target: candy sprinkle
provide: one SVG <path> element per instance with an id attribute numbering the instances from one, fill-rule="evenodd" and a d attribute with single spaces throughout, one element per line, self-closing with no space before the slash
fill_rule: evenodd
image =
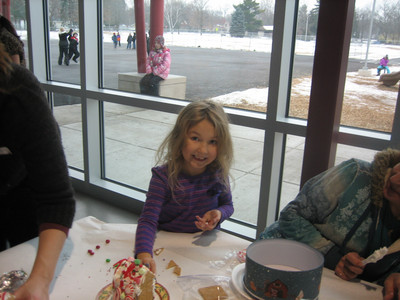
<path id="1" fill-rule="evenodd" d="M 96 249 L 100 249 L 100 245 L 98 245 L 97 244 Z"/>
<path id="2" fill-rule="evenodd" d="M 111 243 L 110 242 L 110 240 L 108 239 L 104 242 L 107 244 Z"/>
<path id="3" fill-rule="evenodd" d="M 106 259 L 106 261 L 108 264 L 111 260 L 110 259 Z"/>

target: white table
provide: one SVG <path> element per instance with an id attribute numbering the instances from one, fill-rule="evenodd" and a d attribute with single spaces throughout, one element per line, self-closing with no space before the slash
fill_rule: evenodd
<path id="1" fill-rule="evenodd" d="M 51 287 L 50 299 L 55 300 L 86 300 L 94 299 L 98 291 L 112 280 L 113 264 L 119 260 L 133 255 L 133 250 L 136 225 L 132 224 L 115 224 L 105 223 L 93 217 L 86 217 L 75 222 L 67 240 L 57 266 L 56 275 Z M 250 242 L 220 231 L 215 231 L 204 234 L 185 234 L 160 231 L 157 236 L 154 248 L 164 248 L 163 252 L 155 258 L 157 266 L 157 281 L 167 289 L 171 300 L 187 299 L 195 300 L 193 294 L 199 286 L 210 285 L 205 279 L 213 282 L 217 279 L 229 280 L 232 270 L 239 262 L 235 253 L 246 248 Z M 346 282 L 335 276 L 332 271 L 324 269 L 319 300 L 370 299 L 382 299 L 382 287 L 366 282 Z M 37 244 L 37 238 L 7 250 L 0 253 L 0 274 L 13 270 L 24 269 L 27 273 L 31 270 L 36 252 Z M 173 273 L 173 269 L 165 269 L 170 260 L 174 260 L 182 269 L 181 278 Z M 228 291 L 231 295 L 230 299 L 242 299 L 232 286 L 228 284 Z M 88 253 L 89 248 L 94 251 L 94 256 Z M 107 239 L 111 240 L 109 244 L 104 243 Z M 208 275 L 203 278 L 200 274 Z M 98 244 L 100 249 L 95 250 Z M 109 258 L 111 262 L 105 262 Z"/>

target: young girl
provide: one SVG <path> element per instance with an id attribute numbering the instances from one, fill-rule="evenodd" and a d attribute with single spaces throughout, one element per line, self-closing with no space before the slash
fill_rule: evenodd
<path id="1" fill-rule="evenodd" d="M 145 263 L 150 265 L 151 270 L 155 272 L 155 263 L 152 257 L 154 240 L 157 229 L 175 232 L 191 233 L 219 228 L 221 223 L 232 215 L 234 210 L 229 182 L 229 172 L 233 155 L 232 141 L 230 136 L 228 119 L 221 105 L 205 100 L 190 103 L 179 113 L 175 126 L 161 145 L 157 154 L 157 163 L 162 165 L 152 168 L 152 175 L 145 205 L 139 220 L 136 234 L 135 255 Z"/>
<path id="2" fill-rule="evenodd" d="M 164 37 L 160 35 L 155 38 L 154 44 L 154 48 L 150 51 L 148 56 L 146 60 L 146 75 L 141 79 L 140 84 L 140 89 L 142 94 L 146 94 L 150 95 L 159 96 L 159 83 L 167 78 L 170 71 L 171 58 L 170 49 L 164 45 Z"/>

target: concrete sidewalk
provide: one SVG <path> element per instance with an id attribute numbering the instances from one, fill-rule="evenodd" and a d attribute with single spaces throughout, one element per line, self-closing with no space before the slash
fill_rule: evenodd
<path id="1" fill-rule="evenodd" d="M 155 153 L 160 144 L 175 123 L 176 115 L 172 114 L 109 103 L 105 103 L 105 145 L 106 177 L 111 179 L 143 190 L 147 190 L 151 174 L 151 169 L 155 164 Z M 233 217 L 255 225 L 257 219 L 264 135 L 263 131 L 235 125 L 231 125 L 231 130 L 234 146 L 234 163 L 232 171 L 232 178 L 233 198 L 235 209 Z M 61 128 L 66 155 L 69 165 L 83 170 L 81 106 L 77 104 L 54 107 L 54 114 Z M 304 138 L 289 135 L 287 138 L 281 198 L 281 208 L 294 199 L 299 189 L 304 146 Z M 337 152 L 337 162 L 354 157 L 371 161 L 375 152 L 364 149 L 360 150 L 356 148 L 340 145 Z"/>

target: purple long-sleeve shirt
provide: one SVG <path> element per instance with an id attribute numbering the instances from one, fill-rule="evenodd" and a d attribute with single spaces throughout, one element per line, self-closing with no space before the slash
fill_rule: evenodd
<path id="1" fill-rule="evenodd" d="M 182 174 L 178 175 L 178 181 L 181 188 L 174 191 L 174 200 L 172 197 L 171 190 L 168 185 L 167 167 L 164 165 L 152 168 L 152 175 L 146 201 L 143 210 L 139 219 L 136 233 L 135 254 L 146 252 L 152 254 L 153 246 L 157 229 L 175 232 L 180 232 L 191 233 L 200 231 L 195 224 L 197 214 L 200 218 L 209 210 L 217 209 L 221 211 L 222 216 L 217 228 L 219 228 L 219 224 L 231 216 L 234 210 L 233 205 L 231 191 L 226 189 L 218 180 L 217 173 L 212 173 L 207 171 L 200 175 L 196 176 L 190 176 Z"/>

